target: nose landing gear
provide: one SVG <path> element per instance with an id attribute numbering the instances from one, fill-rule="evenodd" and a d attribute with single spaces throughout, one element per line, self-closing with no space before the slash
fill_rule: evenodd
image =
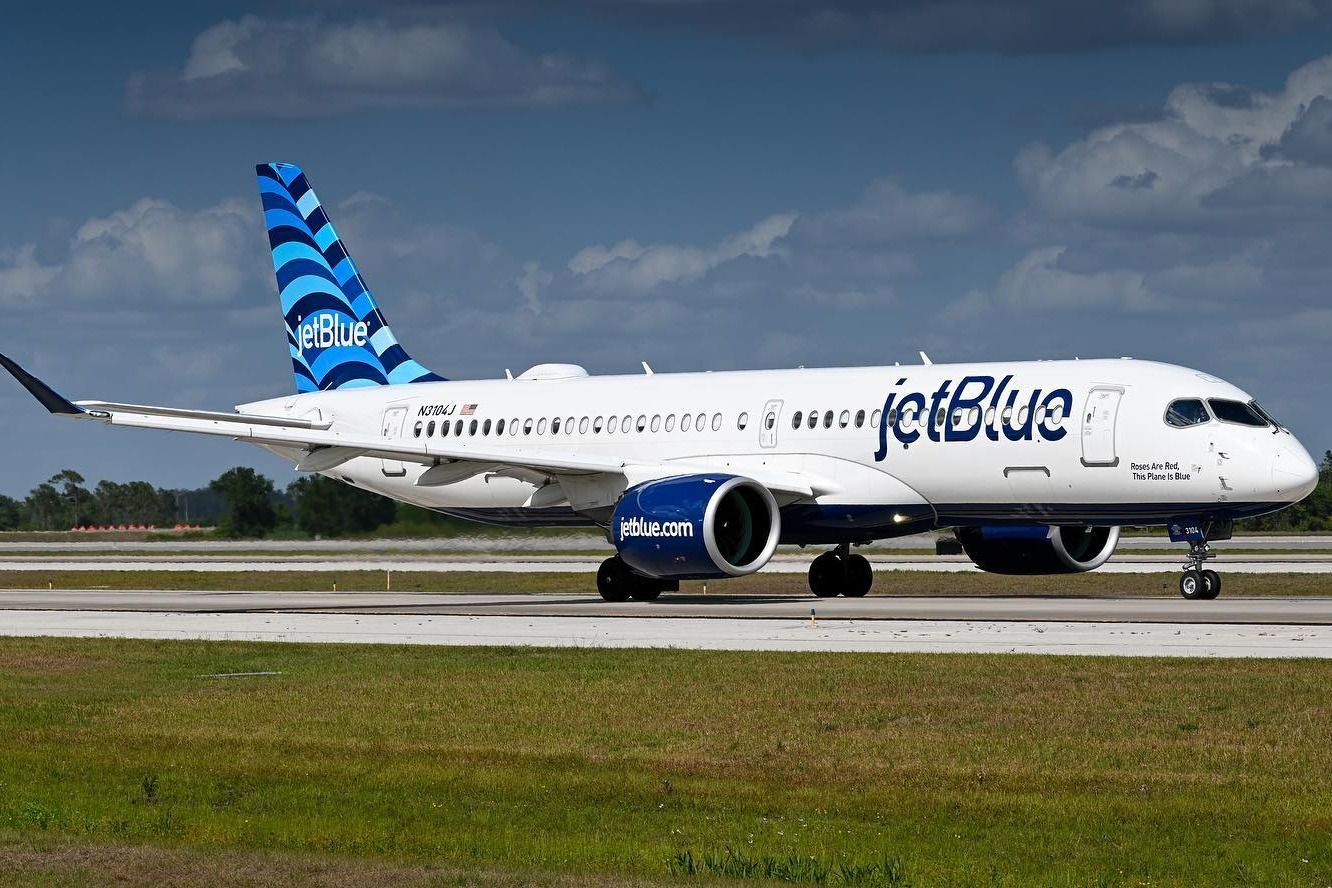
<path id="1" fill-rule="evenodd" d="M 850 544 L 842 543 L 833 550 L 822 554 L 813 561 L 809 570 L 809 586 L 815 597 L 830 598 L 840 595 L 857 598 L 867 595 L 873 584 L 873 568 L 864 556 L 850 553 Z"/>
<path id="2" fill-rule="evenodd" d="M 1221 592 L 1221 578 L 1216 571 L 1204 568 L 1205 562 L 1217 556 L 1210 548 L 1207 539 L 1229 539 L 1232 533 L 1232 522 L 1218 522 L 1173 524 L 1169 528 L 1172 541 L 1189 541 L 1190 549 L 1179 583 L 1180 594 L 1187 600 L 1214 600 Z"/>

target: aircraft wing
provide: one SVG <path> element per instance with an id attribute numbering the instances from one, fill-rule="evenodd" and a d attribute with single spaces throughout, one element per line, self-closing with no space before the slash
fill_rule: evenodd
<path id="1" fill-rule="evenodd" d="M 630 485 L 670 476 L 722 470 L 708 461 L 670 462 L 634 461 L 581 454 L 572 449 L 555 447 L 489 448 L 452 440 L 447 443 L 433 439 L 397 439 L 339 432 L 327 421 L 96 401 L 70 401 L 1 353 L 0 364 L 52 414 L 114 425 L 226 437 L 259 445 L 306 451 L 296 466 L 301 471 L 326 471 L 356 457 L 384 458 L 433 466 L 455 463 L 525 470 L 552 476 L 607 474 L 623 475 Z M 771 469 L 746 470 L 736 470 L 776 492 L 799 498 L 816 496 L 820 489 L 797 473 Z"/>

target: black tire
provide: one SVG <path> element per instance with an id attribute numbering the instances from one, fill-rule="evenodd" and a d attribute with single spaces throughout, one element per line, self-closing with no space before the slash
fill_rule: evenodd
<path id="1" fill-rule="evenodd" d="M 629 599 L 636 585 L 636 578 L 620 558 L 617 556 L 604 560 L 597 573 L 597 588 L 602 598 L 608 602 L 625 602 Z"/>
<path id="2" fill-rule="evenodd" d="M 1219 574 L 1213 570 L 1208 569 L 1203 571 L 1205 591 L 1205 600 L 1213 600 L 1217 598 L 1221 591 L 1221 579 Z"/>
<path id="3" fill-rule="evenodd" d="M 1206 596 L 1206 584 L 1201 571 L 1187 570 L 1181 575 L 1179 582 L 1180 593 L 1186 600 L 1204 600 Z"/>
<path id="4" fill-rule="evenodd" d="M 662 584 L 658 580 L 635 576 L 635 582 L 629 596 L 636 601 L 654 601 L 660 596 L 663 590 Z"/>
<path id="5" fill-rule="evenodd" d="M 874 577 L 872 566 L 864 556 L 857 554 L 851 554 L 845 558 L 845 578 L 842 592 L 847 597 L 858 598 L 866 596 L 872 588 Z"/>
<path id="6" fill-rule="evenodd" d="M 836 552 L 826 552 L 815 559 L 811 564 L 809 571 L 809 585 L 812 593 L 816 596 L 822 598 L 836 597 L 845 586 L 846 570 L 843 560 Z"/>

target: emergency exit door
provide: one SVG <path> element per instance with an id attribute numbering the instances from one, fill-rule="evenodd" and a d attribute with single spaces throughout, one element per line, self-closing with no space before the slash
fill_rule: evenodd
<path id="1" fill-rule="evenodd" d="M 1083 414 L 1082 431 L 1082 462 L 1084 466 L 1100 466 L 1113 467 L 1119 463 L 1115 440 L 1118 408 L 1123 395 L 1123 388 L 1104 386 L 1094 388 L 1090 391 Z"/>
<path id="2" fill-rule="evenodd" d="M 777 437 L 783 401 L 779 399 L 769 400 L 765 405 L 759 427 L 760 446 L 764 448 L 774 448 L 777 443 Z"/>

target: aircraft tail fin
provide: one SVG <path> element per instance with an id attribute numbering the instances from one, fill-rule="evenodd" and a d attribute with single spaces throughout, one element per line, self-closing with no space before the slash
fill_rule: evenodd
<path id="1" fill-rule="evenodd" d="M 442 380 L 439 376 L 410 358 L 393 333 L 300 167 L 281 162 L 260 164 L 255 167 L 298 393 L 303 392 Z"/>

